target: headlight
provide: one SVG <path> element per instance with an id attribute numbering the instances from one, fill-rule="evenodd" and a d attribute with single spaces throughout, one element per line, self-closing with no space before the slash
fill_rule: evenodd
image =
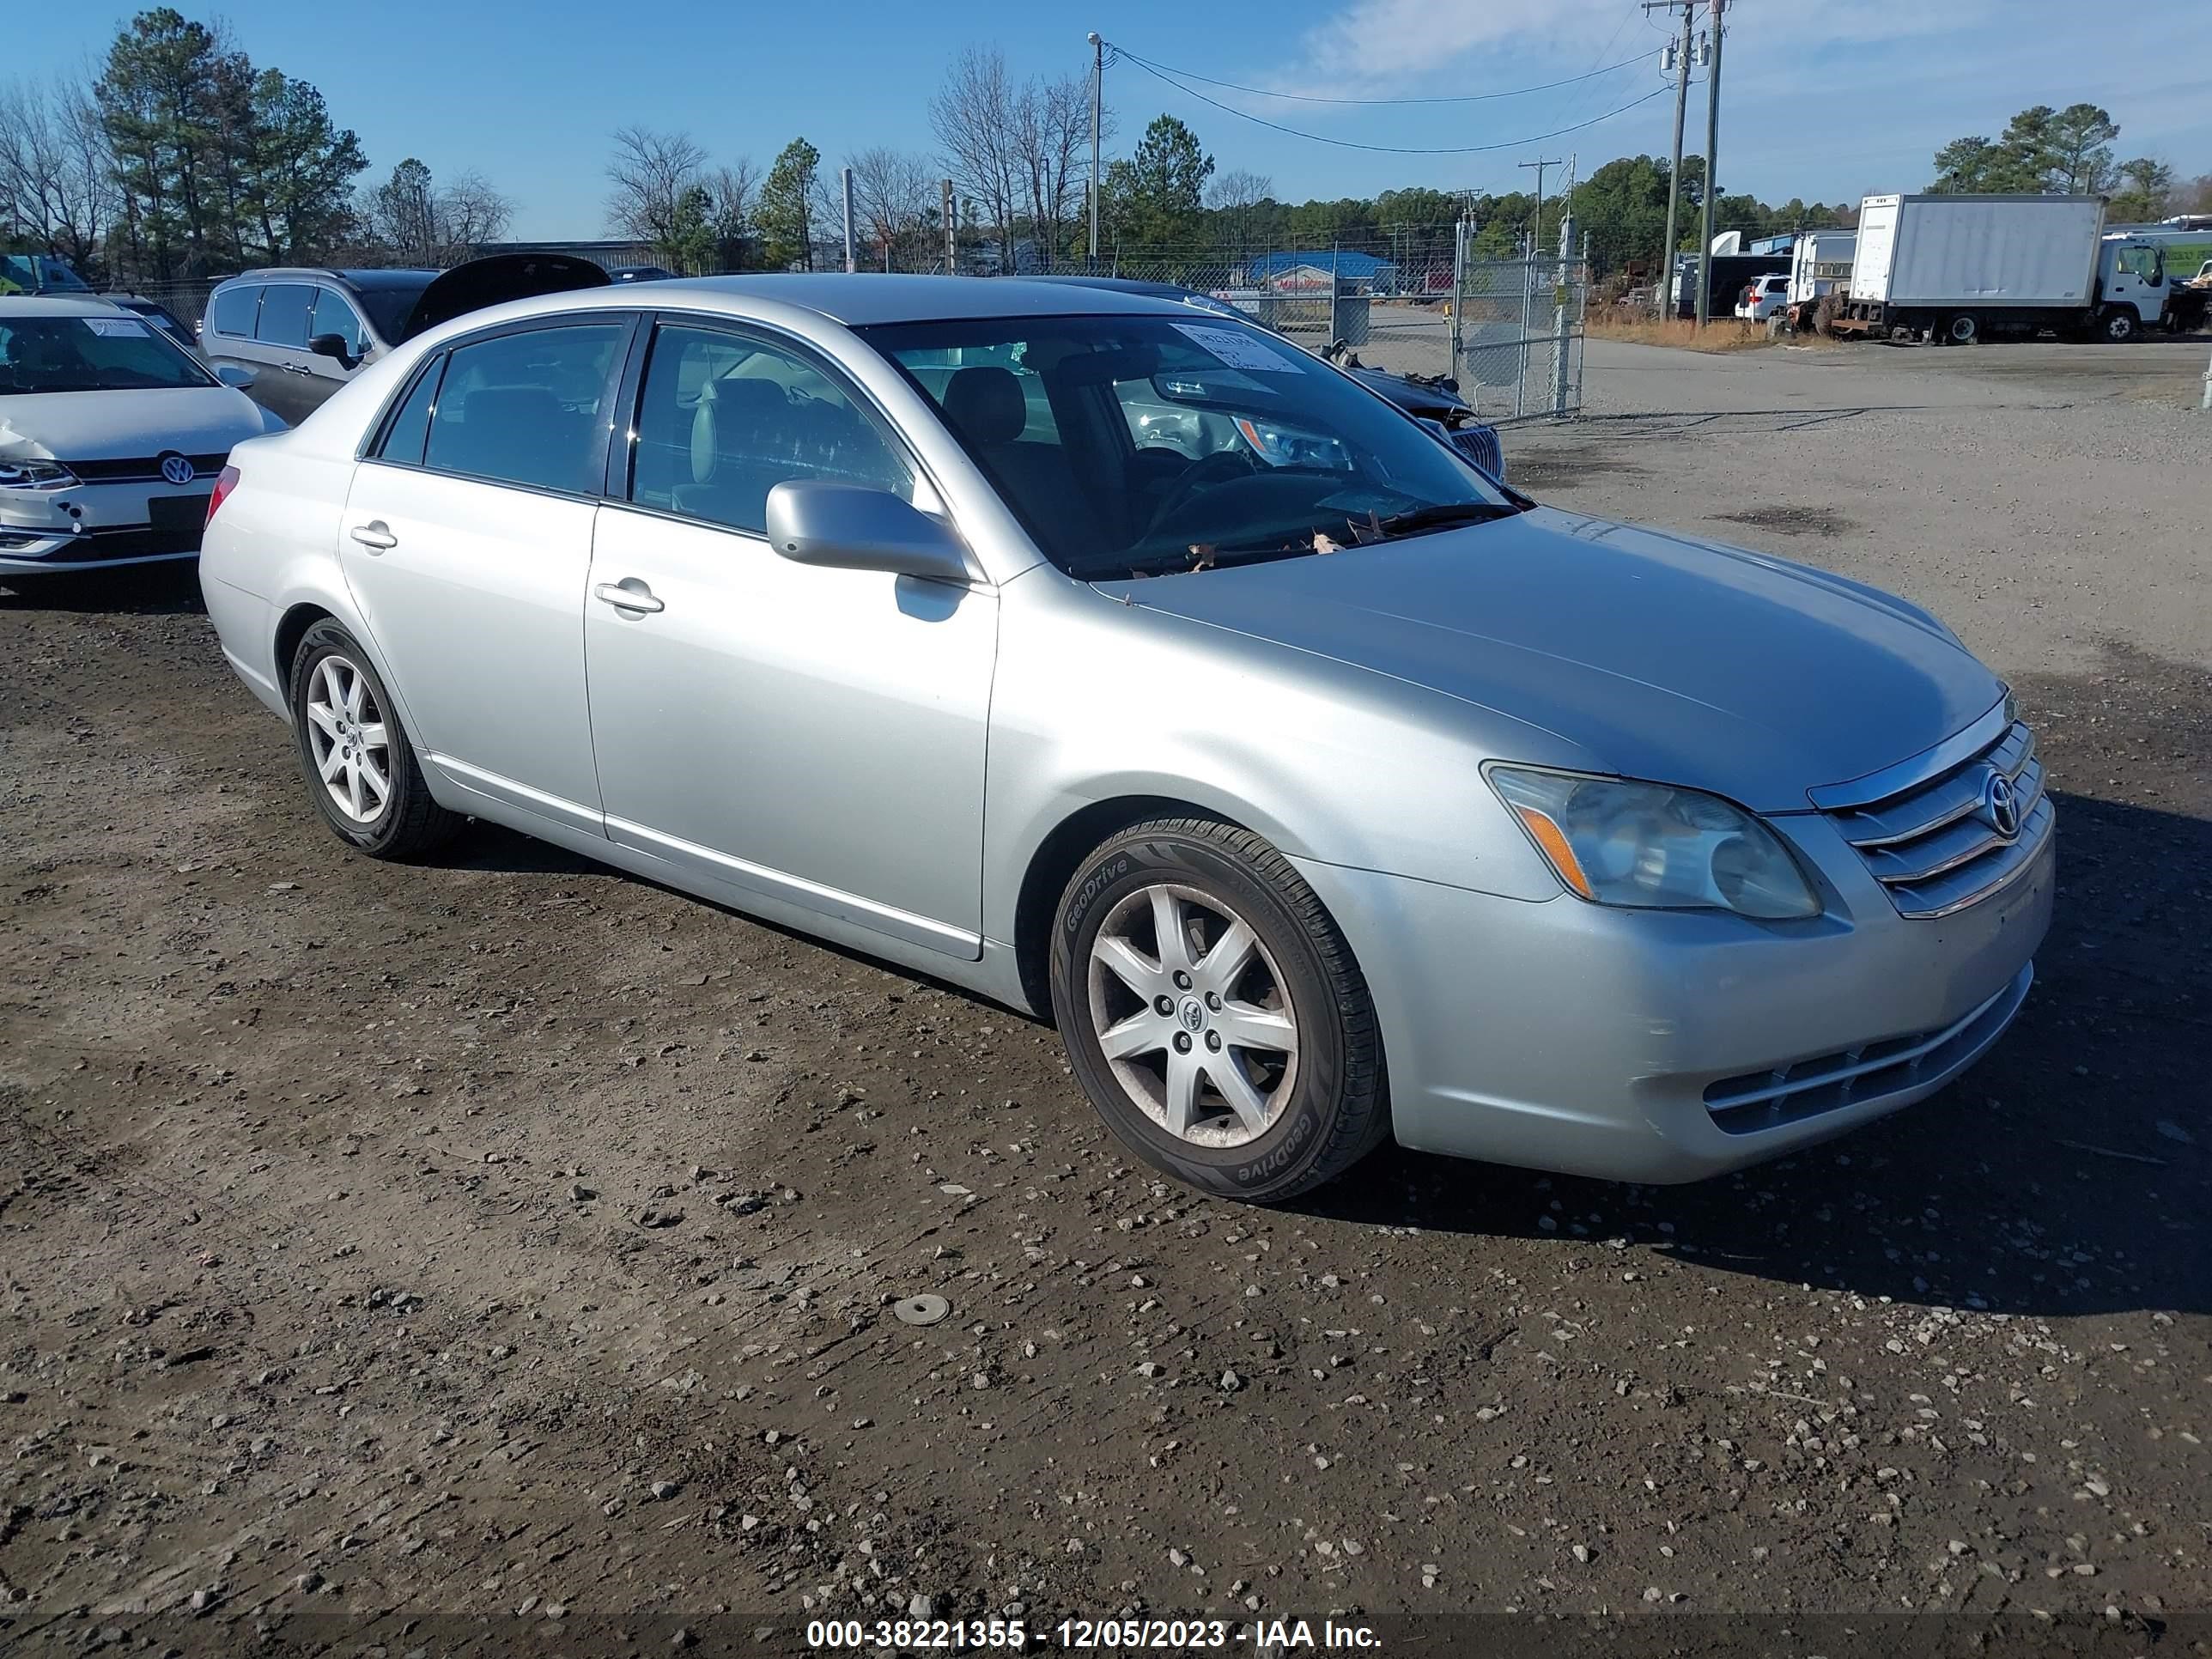
<path id="1" fill-rule="evenodd" d="M 1653 783 L 1591 778 L 1523 768 L 1492 767 L 1488 778 L 1563 882 L 1580 896 L 1599 903 L 1633 908 L 1720 908 L 1760 919 L 1802 918 L 1820 914 L 1820 905 L 1779 837 L 1755 817 L 1715 795 Z"/>
<path id="2" fill-rule="evenodd" d="M 1271 466 L 1297 465 L 1340 471 L 1351 470 L 1342 444 L 1334 438 L 1237 416 L 1233 420 L 1237 430 L 1257 456 Z"/>
<path id="3" fill-rule="evenodd" d="M 55 461 L 30 459 L 27 460 L 0 460 L 0 489 L 52 489 L 67 488 L 80 482 L 67 467 Z"/>

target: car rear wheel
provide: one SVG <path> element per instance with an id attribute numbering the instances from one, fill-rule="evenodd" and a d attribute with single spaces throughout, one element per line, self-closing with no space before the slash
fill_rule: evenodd
<path id="1" fill-rule="evenodd" d="M 434 801 L 388 693 L 357 642 L 342 625 L 326 619 L 308 628 L 293 662 L 289 698 L 303 769 L 317 810 L 342 841 L 373 857 L 396 860 L 421 855 L 448 839 L 464 819 Z"/>
<path id="2" fill-rule="evenodd" d="M 1389 1122 L 1377 1024 L 1365 982 L 1346 942 L 1316 896 L 1282 854 L 1252 833 L 1210 821 L 1182 819 L 1139 823 L 1103 844 L 1079 868 L 1060 901 L 1053 937 L 1051 984 L 1054 1012 L 1078 1079 L 1114 1133 L 1148 1161 L 1200 1190 L 1262 1202 L 1281 1201 L 1342 1174 L 1383 1139 Z"/>

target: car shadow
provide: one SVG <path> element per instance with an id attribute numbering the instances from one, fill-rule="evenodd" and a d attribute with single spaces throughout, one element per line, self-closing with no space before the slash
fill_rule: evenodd
<path id="1" fill-rule="evenodd" d="M 9 573 L 0 572 L 0 609 L 139 615 L 199 614 L 204 611 L 196 560 L 179 560 L 103 570 L 43 572 L 22 578 L 18 585 Z"/>
<path id="2" fill-rule="evenodd" d="M 2039 1316 L 2139 1310 L 2212 1312 L 2212 1101 L 2203 1067 L 2212 977 L 2201 943 L 2212 931 L 2212 823 L 2200 817 L 2060 793 L 2061 884 L 2052 930 L 2038 957 L 2038 982 L 2013 1028 L 1973 1069 L 1934 1097 L 1843 1138 L 1734 1176 L 1677 1188 L 1622 1185 L 1389 1150 L 1293 1206 L 1316 1218 L 1455 1232 L 1615 1242 L 1749 1277 L 1923 1304 Z"/>

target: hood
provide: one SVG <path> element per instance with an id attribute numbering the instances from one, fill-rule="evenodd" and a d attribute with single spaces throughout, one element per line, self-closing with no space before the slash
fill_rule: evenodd
<path id="1" fill-rule="evenodd" d="M 1322 556 L 1101 586 L 1138 606 L 1225 628 L 1386 674 L 1548 731 L 1580 752 L 1591 769 L 1705 789 L 1764 812 L 1808 811 L 1808 789 L 1859 777 L 1928 749 L 1985 713 L 2003 696 L 2001 683 L 1923 611 L 1847 580 L 1746 551 L 1539 507 L 1511 519 Z"/>
<path id="2" fill-rule="evenodd" d="M 219 386 L 191 388 L 56 392 L 0 397 L 0 457 L 73 461 L 144 458 L 171 450 L 190 454 L 216 453 L 269 429 L 258 406 L 234 388 Z"/>
<path id="3" fill-rule="evenodd" d="M 1473 410 L 1458 393 L 1455 383 L 1401 375 L 1359 366 L 1346 370 L 1356 380 L 1413 415 L 1443 421 L 1455 415 L 1473 416 Z"/>
<path id="4" fill-rule="evenodd" d="M 419 295 L 395 345 L 464 313 L 508 301 L 610 284 L 607 272 L 591 260 L 573 256 L 547 253 L 510 253 L 488 256 L 454 266 L 433 280 Z"/>

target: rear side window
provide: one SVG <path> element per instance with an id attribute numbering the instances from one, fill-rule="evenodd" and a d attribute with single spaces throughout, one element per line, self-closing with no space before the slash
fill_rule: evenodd
<path id="1" fill-rule="evenodd" d="M 316 290 L 307 284 L 272 284 L 264 290 L 253 337 L 263 343 L 305 349 L 307 337 L 307 324 Z"/>
<path id="2" fill-rule="evenodd" d="M 252 337 L 262 289 L 256 285 L 241 285 L 225 289 L 215 296 L 210 311 L 210 325 L 215 334 L 240 337 Z"/>
<path id="3" fill-rule="evenodd" d="M 530 487 L 598 495 L 603 478 L 603 439 L 614 367 L 630 325 L 625 320 L 531 330 L 485 340 L 451 350 L 430 416 L 423 464 L 434 470 Z"/>
<path id="4" fill-rule="evenodd" d="M 413 465 L 422 464 L 428 432 L 446 362 L 442 356 L 430 363 L 418 379 L 392 419 L 378 454 L 381 459 Z"/>

